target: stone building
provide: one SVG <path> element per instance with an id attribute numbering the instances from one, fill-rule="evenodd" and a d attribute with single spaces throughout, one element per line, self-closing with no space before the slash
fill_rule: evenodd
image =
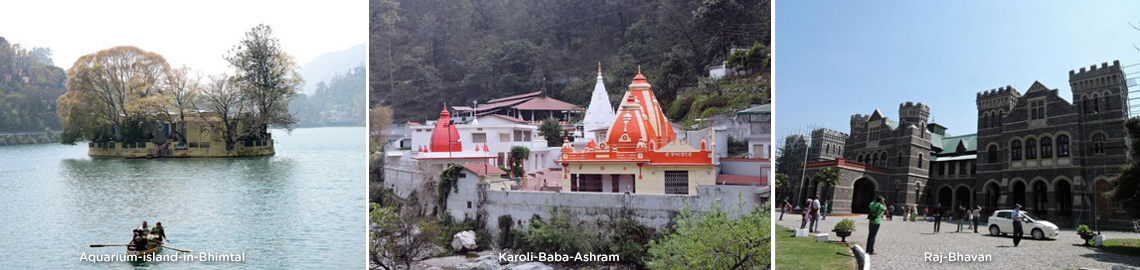
<path id="1" fill-rule="evenodd" d="M 922 209 L 940 204 L 947 210 L 961 205 L 982 206 L 987 214 L 997 209 L 1008 209 L 1019 203 L 1030 213 L 1061 225 L 1092 224 L 1096 218 L 1102 228 L 1132 228 L 1132 223 L 1119 208 L 1111 206 L 1101 194 L 1110 188 L 1106 180 L 1119 173 L 1119 167 L 1129 163 L 1127 134 L 1123 125 L 1128 115 L 1128 91 L 1119 61 L 1068 72 L 1073 103 L 1061 97 L 1056 90 L 1035 81 L 1024 94 L 1009 86 L 981 92 L 976 95 L 978 133 L 950 136 L 945 126 L 927 122 L 932 108 L 921 103 L 907 102 L 900 104 L 898 121 L 890 119 L 877 109 L 870 115 L 853 115 L 850 120 L 850 135 L 840 150 L 842 159 L 808 162 L 789 174 L 798 192 L 792 195 L 797 200 L 816 195 L 833 200 L 833 213 L 864 213 L 873 197 L 884 196 L 889 204 L 916 205 Z M 839 168 L 842 176 L 839 185 L 833 188 L 811 180 L 818 170 L 829 167 Z"/>

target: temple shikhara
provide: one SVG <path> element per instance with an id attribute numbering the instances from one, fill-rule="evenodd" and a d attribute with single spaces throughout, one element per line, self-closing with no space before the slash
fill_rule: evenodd
<path id="1" fill-rule="evenodd" d="M 716 169 L 714 165 L 712 152 L 708 149 L 706 140 L 702 140 L 700 150 L 692 147 L 678 138 L 658 102 L 647 80 L 639 71 L 629 86 L 613 122 L 604 133 L 597 138 L 600 142 L 590 139 L 583 150 L 575 151 L 567 140 L 561 148 L 562 179 L 569 184 L 562 184 L 562 191 L 581 192 L 616 192 L 695 195 L 697 185 L 716 185 Z"/>

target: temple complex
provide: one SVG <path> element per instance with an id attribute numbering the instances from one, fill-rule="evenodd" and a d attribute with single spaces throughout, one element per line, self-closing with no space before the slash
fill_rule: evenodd
<path id="1" fill-rule="evenodd" d="M 568 141 L 563 144 L 560 161 L 563 171 L 562 191 L 583 192 L 624 192 L 635 193 L 696 195 L 697 185 L 715 185 L 717 172 L 713 160 L 713 155 L 704 139 L 699 150 L 695 149 L 677 137 L 644 76 L 639 71 L 631 83 L 612 124 L 608 128 L 602 141 L 589 140 L 584 150 L 575 151 Z"/>

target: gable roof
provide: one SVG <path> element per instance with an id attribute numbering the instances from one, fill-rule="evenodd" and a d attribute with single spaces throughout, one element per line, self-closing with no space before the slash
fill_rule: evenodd
<path id="1" fill-rule="evenodd" d="M 469 163 L 467 164 L 460 164 L 464 169 L 481 176 L 494 175 L 502 175 L 507 173 L 504 171 L 497 167 L 497 166 L 485 163 Z"/>
<path id="2" fill-rule="evenodd" d="M 868 120 L 871 121 L 880 119 L 884 118 L 883 114 L 879 109 L 875 109 L 875 110 L 869 118 Z"/>
<path id="3" fill-rule="evenodd" d="M 517 95 L 499 98 L 493 99 L 487 101 L 488 104 L 512 100 L 538 96 L 543 92 L 539 91 L 534 91 L 536 92 L 531 92 Z"/>
<path id="4" fill-rule="evenodd" d="M 513 106 L 515 109 L 524 110 L 550 110 L 559 111 L 563 110 L 572 111 L 581 111 L 582 108 L 566 102 L 547 97 L 537 97 Z"/>
<path id="5" fill-rule="evenodd" d="M 941 138 L 937 151 L 933 154 L 938 155 L 944 155 L 965 154 L 969 152 L 977 152 L 977 134 L 968 134 L 966 135 L 954 136 Z M 932 147 L 934 142 L 933 137 L 932 136 Z"/>
<path id="6" fill-rule="evenodd" d="M 1035 81 L 1026 92 L 1027 94 L 1031 92 L 1042 90 L 1049 91 L 1047 90 L 1051 90 L 1038 81 Z"/>

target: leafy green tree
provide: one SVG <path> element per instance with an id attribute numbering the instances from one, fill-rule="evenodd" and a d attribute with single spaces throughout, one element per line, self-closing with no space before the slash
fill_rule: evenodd
<path id="1" fill-rule="evenodd" d="M 525 170 L 523 168 L 523 162 L 529 157 L 530 149 L 524 146 L 514 146 L 510 149 L 509 156 L 510 167 L 512 174 L 513 172 L 513 177 L 521 177 L 525 174 Z"/>
<path id="2" fill-rule="evenodd" d="M 66 75 L 63 69 L 53 66 L 50 56 L 52 51 L 47 48 L 33 48 L 29 50 L 18 45 L 10 43 L 4 38 L 0 36 L 0 132 L 41 132 L 47 130 L 59 130 L 62 126 L 56 114 L 56 105 L 54 101 L 66 91 L 64 83 Z"/>
<path id="3" fill-rule="evenodd" d="M 1111 185 L 1112 189 L 1103 195 L 1115 202 L 1132 218 L 1140 218 L 1140 118 L 1131 118 L 1125 123 L 1125 127 L 1130 137 L 1131 164 L 1123 166 L 1120 174 L 1110 179 L 1108 183 Z"/>
<path id="4" fill-rule="evenodd" d="M 549 147 L 557 147 L 562 145 L 563 141 L 563 130 L 560 122 L 556 119 L 551 117 L 544 120 L 538 128 L 539 132 L 541 132 L 546 140 Z"/>
<path id="5" fill-rule="evenodd" d="M 727 67 L 739 70 L 749 70 L 755 68 L 767 68 L 768 64 L 767 60 L 768 52 L 767 48 L 758 42 L 746 50 L 737 50 L 730 55 L 728 59 Z"/>
<path id="6" fill-rule="evenodd" d="M 834 188 L 840 183 L 841 173 L 839 169 L 834 167 L 829 167 L 818 170 L 813 177 L 813 180 L 820 184 L 827 185 L 828 189 L 828 201 L 830 201 L 830 196 L 832 196 L 834 192 Z"/>
<path id="7" fill-rule="evenodd" d="M 296 121 L 289 111 L 289 101 L 295 96 L 303 81 L 298 72 L 298 67 L 291 56 L 283 50 L 277 38 L 272 35 L 272 27 L 262 24 L 246 32 L 244 37 L 229 53 L 225 58 L 234 69 L 233 80 L 250 106 L 250 117 L 245 120 L 245 124 L 253 128 L 238 135 L 240 137 L 265 135 L 270 125 L 291 131 Z"/>
<path id="8" fill-rule="evenodd" d="M 647 264 L 649 269 L 759 269 L 771 267 L 770 258 L 770 217 L 767 212 L 758 207 L 736 220 L 729 220 L 726 213 L 717 205 L 704 214 L 698 214 L 691 211 L 686 206 L 676 221 L 676 230 L 663 236 L 660 240 L 651 240 L 648 251 L 651 258 Z"/>

